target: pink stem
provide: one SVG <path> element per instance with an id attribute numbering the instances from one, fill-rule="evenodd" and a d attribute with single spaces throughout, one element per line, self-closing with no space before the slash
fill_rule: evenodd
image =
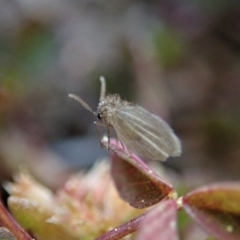
<path id="1" fill-rule="evenodd" d="M 32 240 L 32 239 L 18 224 L 9 213 L 5 208 L 0 200 L 0 223 L 5 227 L 19 240 Z"/>
<path id="2" fill-rule="evenodd" d="M 143 214 L 141 215 L 118 227 L 117 227 L 102 235 L 96 239 L 94 240 L 117 240 L 123 238 L 123 237 L 128 235 L 136 231 L 139 227 L 141 222 L 145 216 L 145 214 Z"/>

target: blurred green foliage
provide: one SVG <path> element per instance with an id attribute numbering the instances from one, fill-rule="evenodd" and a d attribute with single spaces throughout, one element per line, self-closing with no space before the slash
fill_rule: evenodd
<path id="1" fill-rule="evenodd" d="M 183 38 L 181 37 L 179 33 L 172 28 L 171 28 L 166 25 L 162 28 L 154 31 L 153 38 L 153 40 L 155 44 L 155 48 L 156 52 L 155 53 L 160 64 L 161 65 L 165 66 L 163 67 L 168 67 L 173 66 L 178 63 L 183 58 L 185 50 L 185 46 Z"/>

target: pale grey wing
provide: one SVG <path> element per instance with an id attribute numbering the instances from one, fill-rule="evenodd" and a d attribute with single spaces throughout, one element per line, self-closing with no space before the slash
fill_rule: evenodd
<path id="1" fill-rule="evenodd" d="M 129 150 L 143 157 L 156 160 L 165 160 L 169 156 L 179 156 L 181 153 L 181 146 L 180 141 L 169 126 L 168 124 L 158 117 L 139 106 L 127 106 L 116 110 L 113 115 L 114 121 L 114 128 L 119 139 L 119 140 L 123 142 Z"/>

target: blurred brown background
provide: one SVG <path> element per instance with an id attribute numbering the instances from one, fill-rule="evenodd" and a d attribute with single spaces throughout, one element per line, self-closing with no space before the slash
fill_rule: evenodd
<path id="1" fill-rule="evenodd" d="M 240 1 L 178 0 L 133 1 L 73 0 L 1 0 L 0 5 L 0 174 L 1 181 L 11 177 L 19 168 L 25 168 L 41 181 L 54 188 L 62 184 L 71 172 L 90 167 L 94 161 L 108 154 L 99 147 L 99 138 L 93 124 L 94 116 L 68 97 L 68 92 L 80 95 L 94 110 L 98 102 L 100 84 L 98 76 L 105 75 L 107 82 L 108 93 L 119 93 L 122 98 L 139 104 L 162 117 L 172 126 L 183 142 L 183 153 L 180 158 L 169 159 L 168 164 L 179 172 L 184 179 L 192 184 L 222 180 L 240 179 L 240 112 L 239 108 L 240 98 L 240 70 L 239 66 L 240 42 Z"/>

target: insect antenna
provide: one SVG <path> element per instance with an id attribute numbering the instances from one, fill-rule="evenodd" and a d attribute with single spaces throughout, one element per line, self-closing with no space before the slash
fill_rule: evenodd
<path id="1" fill-rule="evenodd" d="M 71 98 L 75 99 L 77 101 L 86 109 L 95 115 L 97 115 L 95 111 L 93 111 L 91 107 L 83 100 L 78 96 L 73 94 L 72 94 L 67 95 Z"/>
<path id="2" fill-rule="evenodd" d="M 104 77 L 102 75 L 100 78 L 101 85 L 100 96 L 100 102 L 104 100 L 106 91 L 106 82 Z"/>

